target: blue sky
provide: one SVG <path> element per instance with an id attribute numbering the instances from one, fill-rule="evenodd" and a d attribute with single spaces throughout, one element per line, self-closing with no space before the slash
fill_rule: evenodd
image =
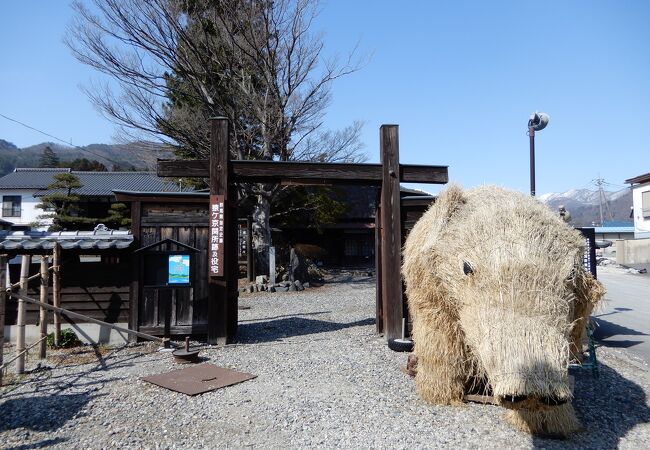
<path id="1" fill-rule="evenodd" d="M 622 188 L 624 179 L 650 171 L 650 139 L 644 135 L 650 121 L 650 1 L 557 1 L 535 2 L 507 1 L 415 1 L 407 2 L 326 0 L 314 29 L 323 31 L 327 55 L 344 55 L 359 42 L 360 55 L 372 55 L 363 69 L 333 84 L 333 98 L 325 125 L 332 128 L 344 127 L 356 119 L 366 121 L 363 137 L 370 162 L 379 161 L 379 127 L 383 122 L 400 124 L 400 154 L 402 163 L 449 165 L 450 179 L 467 187 L 488 183 L 529 191 L 528 141 L 526 125 L 529 114 L 537 109 L 552 116 L 548 128 L 537 134 L 537 193 L 593 186 L 590 181 L 599 176 L 612 183 L 611 190 Z M 61 40 L 72 13 L 66 1 L 3 2 L 0 9 L 4 27 L 0 28 L 0 112 L 79 145 L 112 141 L 114 126 L 95 111 L 79 87 L 98 77 L 92 70 L 75 61 Z M 48 139 L 0 117 L 0 137 L 25 147 Z"/>

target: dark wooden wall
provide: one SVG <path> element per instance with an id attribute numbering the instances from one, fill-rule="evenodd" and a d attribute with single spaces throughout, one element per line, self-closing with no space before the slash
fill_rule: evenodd
<path id="1" fill-rule="evenodd" d="M 64 250 L 61 273 L 61 307 L 97 319 L 110 323 L 128 322 L 129 314 L 129 295 L 131 264 L 131 255 L 127 252 L 112 254 L 105 260 L 111 262 L 91 263 L 80 263 L 78 254 L 67 254 Z M 6 325 L 12 325 L 16 324 L 17 308 L 17 301 L 8 298 L 7 305 Z M 39 306 L 26 303 L 26 324 L 31 325 L 38 324 Z M 40 280 L 33 280 L 29 283 L 28 296 L 39 300 Z M 11 283 L 19 282 L 20 264 L 10 264 Z M 39 264 L 30 264 L 30 276 L 39 272 Z M 51 276 L 48 297 L 48 302 L 52 304 Z M 52 323 L 54 317 L 49 312 L 48 317 L 48 323 Z M 74 319 L 74 323 L 85 323 L 79 319 Z"/>
<path id="2" fill-rule="evenodd" d="M 171 324 L 171 334 L 204 334 L 207 330 L 208 271 L 207 266 L 208 232 L 208 205 L 207 200 L 201 203 L 185 203 L 145 202 L 141 204 L 139 233 L 140 247 L 145 247 L 168 238 L 201 250 L 193 256 L 193 287 L 157 288 L 140 285 L 138 291 L 138 327 L 140 331 L 156 335 L 163 335 L 167 302 L 170 302 Z M 178 250 L 172 247 L 168 250 Z M 138 280 L 144 280 L 141 275 Z"/>

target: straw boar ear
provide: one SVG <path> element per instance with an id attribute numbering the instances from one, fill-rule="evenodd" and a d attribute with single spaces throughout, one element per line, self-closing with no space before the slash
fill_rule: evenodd
<path id="1" fill-rule="evenodd" d="M 460 186 L 453 184 L 440 194 L 440 195 L 436 201 L 436 206 L 441 212 L 444 217 L 448 220 L 460 210 L 467 200 Z"/>

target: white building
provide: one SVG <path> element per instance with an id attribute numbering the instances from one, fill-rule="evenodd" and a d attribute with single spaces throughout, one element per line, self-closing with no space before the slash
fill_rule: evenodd
<path id="1" fill-rule="evenodd" d="M 650 173 L 646 173 L 626 180 L 625 183 L 630 183 L 633 194 L 633 211 L 635 239 L 646 238 L 650 238 Z"/>
<path id="2" fill-rule="evenodd" d="M 177 185 L 157 176 L 151 172 L 100 172 L 74 171 L 69 168 L 16 168 L 14 171 L 0 178 L 0 195 L 2 199 L 2 209 L 0 213 L 0 228 L 10 228 L 15 231 L 26 230 L 46 231 L 53 219 L 38 219 L 45 212 L 35 206 L 41 202 L 41 197 L 56 192 L 47 188 L 52 184 L 57 173 L 71 173 L 79 179 L 82 186 L 71 192 L 79 197 L 79 203 L 85 211 L 91 211 L 90 217 L 98 217 L 98 209 L 105 213 L 110 203 L 115 201 L 113 190 L 131 190 L 141 192 L 178 192 L 183 190 Z M 40 226 L 33 226 L 38 222 Z"/>

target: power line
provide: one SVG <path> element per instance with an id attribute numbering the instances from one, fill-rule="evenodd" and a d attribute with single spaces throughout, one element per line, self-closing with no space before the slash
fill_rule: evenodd
<path id="1" fill-rule="evenodd" d="M 68 142 L 58 137 L 38 129 L 34 127 L 0 113 L 0 117 L 2 117 L 8 120 L 16 123 L 27 128 L 37 132 L 54 139 L 67 145 L 71 146 L 94 156 L 108 161 L 118 166 L 120 163 L 109 158 L 105 156 L 91 151 L 85 148 Z"/>

